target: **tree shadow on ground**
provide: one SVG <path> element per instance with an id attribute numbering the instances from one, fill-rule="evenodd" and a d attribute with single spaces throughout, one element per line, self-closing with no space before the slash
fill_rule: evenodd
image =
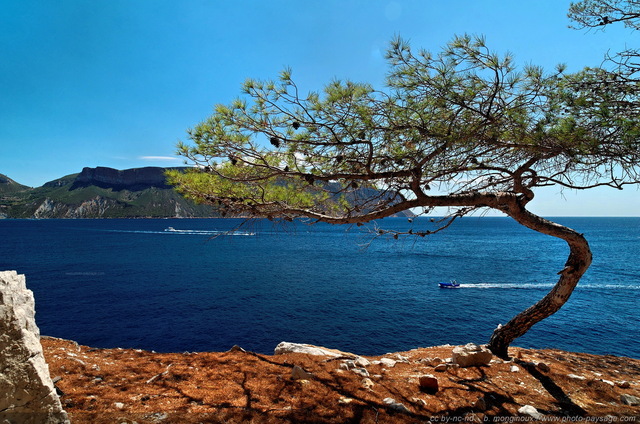
<path id="1" fill-rule="evenodd" d="M 542 373 L 534 363 L 520 360 L 516 360 L 515 362 L 526 370 L 533 377 L 539 381 L 548 393 L 556 399 L 560 408 L 564 411 L 566 416 L 576 416 L 583 417 L 587 415 L 587 412 L 581 407 L 573 402 L 571 398 L 566 394 L 562 388 L 555 383 L 551 377 Z"/>

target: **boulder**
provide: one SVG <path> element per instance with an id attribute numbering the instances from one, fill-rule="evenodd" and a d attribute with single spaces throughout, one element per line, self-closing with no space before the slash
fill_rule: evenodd
<path id="1" fill-rule="evenodd" d="M 63 410 L 49 373 L 40 342 L 40 333 L 35 321 L 35 305 L 33 293 L 27 289 L 25 275 L 19 275 L 14 271 L 0 272 L 0 362 L 2 369 L 0 376 L 0 423 L 45 424 L 69 423 L 67 415 Z"/>
<path id="2" fill-rule="evenodd" d="M 485 366 L 489 364 L 493 355 L 486 347 L 470 343 L 468 345 L 455 347 L 452 352 L 452 362 L 462 367 Z"/>

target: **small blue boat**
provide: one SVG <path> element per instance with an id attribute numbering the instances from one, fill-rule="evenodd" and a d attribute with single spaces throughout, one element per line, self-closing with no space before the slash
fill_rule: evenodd
<path id="1" fill-rule="evenodd" d="M 455 280 L 451 280 L 450 282 L 442 282 L 438 283 L 440 288 L 445 288 L 449 289 L 460 288 L 460 284 Z"/>

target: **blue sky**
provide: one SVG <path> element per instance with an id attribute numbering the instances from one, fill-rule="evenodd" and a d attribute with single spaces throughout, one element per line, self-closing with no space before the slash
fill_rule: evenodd
<path id="1" fill-rule="evenodd" d="M 387 68 L 382 56 L 390 39 L 397 34 L 411 41 L 412 46 L 437 51 L 457 33 L 485 34 L 489 47 L 498 52 L 512 52 L 518 64 L 535 63 L 551 70 L 558 63 L 567 63 L 569 71 L 600 64 L 606 50 L 617 51 L 627 45 L 638 46 L 638 35 L 620 26 L 603 31 L 570 30 L 566 14 L 570 1 L 557 0 L 517 1 L 501 0 L 407 0 L 241 1 L 199 0 L 0 0 L 0 172 L 23 184 L 34 187 L 64 175 L 79 172 L 83 167 L 107 166 L 121 169 L 145 166 L 169 166 L 182 164 L 174 155 L 176 142 L 186 139 L 186 130 L 208 116 L 216 103 L 228 103 L 239 95 L 240 84 L 247 78 L 271 79 L 289 65 L 298 84 L 305 91 L 318 89 L 335 77 L 370 83 L 381 89 Z M 570 215 L 640 215 L 640 193 L 633 187 L 620 192 L 612 189 L 577 193 L 555 189 L 543 190 L 530 206 L 533 211 L 547 216 Z"/>

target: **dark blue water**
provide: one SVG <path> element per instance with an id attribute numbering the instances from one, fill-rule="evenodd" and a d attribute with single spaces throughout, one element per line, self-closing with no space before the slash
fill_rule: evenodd
<path id="1" fill-rule="evenodd" d="M 441 344 L 485 343 L 498 323 L 503 323 L 545 295 L 556 280 L 556 273 L 563 268 L 568 250 L 563 242 L 524 228 L 507 218 L 466 217 L 443 232 L 424 238 L 393 239 L 381 237 L 371 242 L 371 234 L 364 229 L 325 225 L 280 227 L 268 222 L 258 222 L 226 237 L 210 238 L 218 232 L 233 229 L 240 220 L 0 220 L 0 270 L 14 270 L 27 275 L 27 285 L 36 295 L 37 322 L 43 334 L 70 339 L 96 347 L 131 347 L 164 351 L 222 351 L 236 344 L 250 350 L 269 354 L 280 340 L 312 343 L 368 355 Z M 586 234 L 594 253 L 594 262 L 567 304 L 555 315 L 539 324 L 514 344 L 525 347 L 554 347 L 568 350 L 640 357 L 638 334 L 640 312 L 640 218 L 558 218 L 560 222 Z M 403 230 L 425 228 L 432 225 L 427 219 L 412 223 L 396 217 L 378 223 L 383 227 Z M 437 282 L 454 279 L 464 285 L 458 290 L 438 289 Z M 164 231 L 170 226 L 180 231 Z"/>

